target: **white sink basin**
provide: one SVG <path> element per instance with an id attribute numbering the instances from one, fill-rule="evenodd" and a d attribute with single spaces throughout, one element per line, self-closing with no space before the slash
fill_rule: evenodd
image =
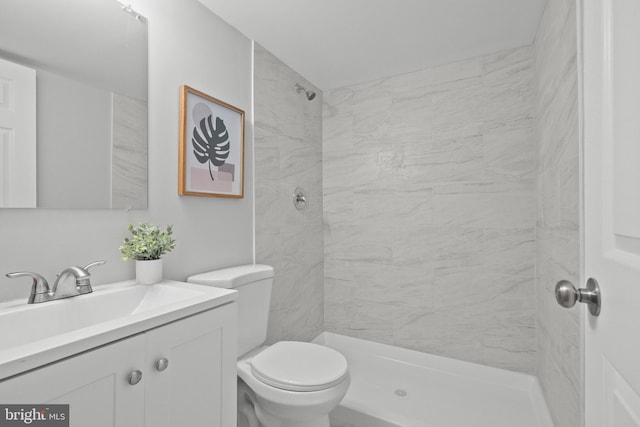
<path id="1" fill-rule="evenodd" d="M 129 281 L 95 287 L 93 293 L 65 299 L 35 304 L 27 304 L 26 299 L 0 304 L 0 328 L 2 335 L 0 342 L 0 379 L 16 374 L 161 325 L 236 300 L 236 291 L 179 282 L 166 281 L 152 285 L 140 285 Z"/>

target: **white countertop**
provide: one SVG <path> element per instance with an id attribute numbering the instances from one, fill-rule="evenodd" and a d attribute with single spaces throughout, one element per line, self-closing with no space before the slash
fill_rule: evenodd
<path id="1" fill-rule="evenodd" d="M 165 281 L 152 285 L 138 285 L 133 280 L 105 285 L 95 286 L 93 293 L 60 300 L 35 304 L 27 304 L 25 299 L 0 303 L 0 329 L 2 336 L 0 343 L 0 381 L 15 375 L 126 337 L 132 336 L 191 315 L 235 301 L 237 297 L 237 291 L 173 281 Z"/>

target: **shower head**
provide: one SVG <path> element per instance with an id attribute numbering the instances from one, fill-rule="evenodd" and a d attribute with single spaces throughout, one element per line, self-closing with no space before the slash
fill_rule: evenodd
<path id="1" fill-rule="evenodd" d="M 304 92 L 306 96 L 309 101 L 313 100 L 316 96 L 316 94 L 314 91 L 306 89 L 306 88 L 298 83 L 296 83 L 295 88 L 297 93 L 301 93 Z"/>

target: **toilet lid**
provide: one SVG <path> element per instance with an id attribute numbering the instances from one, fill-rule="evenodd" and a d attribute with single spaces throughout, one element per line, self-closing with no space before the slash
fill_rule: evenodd
<path id="1" fill-rule="evenodd" d="M 269 347 L 251 359 L 252 374 L 263 383 L 281 389 L 293 391 L 315 391 L 327 389 L 341 382 L 348 373 L 347 361 L 343 355 L 334 349 L 320 345 L 305 342 L 281 341 Z"/>

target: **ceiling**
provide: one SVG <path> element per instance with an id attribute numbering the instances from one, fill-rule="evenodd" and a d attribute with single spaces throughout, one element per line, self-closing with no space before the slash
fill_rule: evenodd
<path id="1" fill-rule="evenodd" d="M 546 0 L 198 0 L 248 37 L 256 41 L 321 89 L 330 89 L 413 71 L 510 48 L 532 44 Z"/>

